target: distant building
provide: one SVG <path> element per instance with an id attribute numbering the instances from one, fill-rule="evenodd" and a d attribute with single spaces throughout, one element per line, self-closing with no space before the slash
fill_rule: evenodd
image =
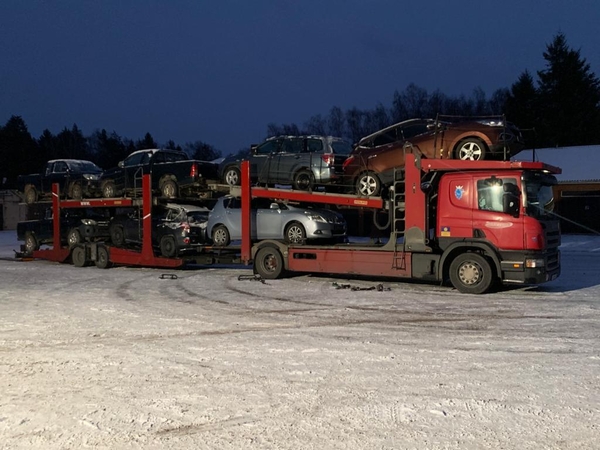
<path id="1" fill-rule="evenodd" d="M 600 145 L 586 146 L 551 148 L 532 150 L 526 150 L 516 155 L 513 159 L 526 161 L 537 160 L 562 168 L 562 174 L 556 176 L 560 183 L 554 188 L 555 202 L 555 212 L 561 217 L 561 228 L 564 233 L 582 234 L 589 233 L 600 234 Z"/>
<path id="2" fill-rule="evenodd" d="M 27 212 L 27 206 L 22 203 L 22 198 L 16 191 L 10 190 L 0 190 L 0 230 L 12 230 L 16 229 L 18 221 L 26 220 Z"/>

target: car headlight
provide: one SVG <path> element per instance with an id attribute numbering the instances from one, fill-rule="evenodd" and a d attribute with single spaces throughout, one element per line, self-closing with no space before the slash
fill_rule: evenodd
<path id="1" fill-rule="evenodd" d="M 309 220 L 311 220 L 317 222 L 327 223 L 327 220 L 321 215 L 320 214 L 311 212 L 312 213 L 306 213 L 307 216 Z"/>
<path id="2" fill-rule="evenodd" d="M 99 179 L 99 176 L 94 174 L 85 174 L 84 173 L 83 178 L 89 181 L 94 181 Z"/>

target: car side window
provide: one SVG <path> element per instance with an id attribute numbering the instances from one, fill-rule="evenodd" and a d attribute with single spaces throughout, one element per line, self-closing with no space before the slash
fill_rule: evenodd
<path id="1" fill-rule="evenodd" d="M 282 142 L 281 153 L 288 153 L 297 154 L 303 152 L 303 148 L 304 140 L 302 139 L 287 139 Z"/>
<path id="2" fill-rule="evenodd" d="M 323 144 L 322 140 L 318 139 L 307 139 L 307 151 L 310 153 L 318 153 L 323 152 Z"/>
<path id="3" fill-rule="evenodd" d="M 404 139 L 409 139 L 418 135 L 420 135 L 428 131 L 427 125 L 423 123 L 418 123 L 420 124 L 416 124 L 408 126 L 402 129 L 402 132 Z"/>
<path id="4" fill-rule="evenodd" d="M 262 144 L 257 147 L 255 155 L 269 155 L 272 153 L 276 152 L 278 148 L 278 142 L 274 140 L 273 141 L 269 141 Z"/>
<path id="5" fill-rule="evenodd" d="M 65 162 L 61 161 L 55 163 L 53 169 L 53 173 L 65 173 L 67 170 L 67 165 Z"/>
<path id="6" fill-rule="evenodd" d="M 126 167 L 139 165 L 143 163 L 143 160 L 148 161 L 148 153 L 146 152 L 142 152 L 132 155 L 126 159 L 125 158 L 124 164 Z"/>
<path id="7" fill-rule="evenodd" d="M 377 135 L 373 140 L 373 146 L 375 147 L 390 144 L 397 141 L 396 136 L 395 130 L 389 130 L 388 132 Z"/>

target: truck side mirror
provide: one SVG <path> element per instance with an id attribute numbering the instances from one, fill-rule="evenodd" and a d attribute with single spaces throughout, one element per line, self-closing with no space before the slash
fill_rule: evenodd
<path id="1" fill-rule="evenodd" d="M 516 218 L 519 217 L 520 197 L 520 192 L 518 188 L 515 184 L 511 183 L 503 183 L 503 194 L 502 198 L 503 206 L 503 212 L 507 213 Z"/>

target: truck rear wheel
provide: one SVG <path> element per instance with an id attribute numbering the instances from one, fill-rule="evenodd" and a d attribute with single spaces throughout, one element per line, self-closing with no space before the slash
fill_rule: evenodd
<path id="1" fill-rule="evenodd" d="M 112 265 L 109 258 L 109 252 L 108 250 L 105 246 L 101 245 L 97 247 L 97 258 L 95 262 L 96 267 L 103 269 L 105 269 L 111 267 Z"/>
<path id="2" fill-rule="evenodd" d="M 254 260 L 254 272 L 258 274 L 265 279 L 274 279 L 281 278 L 285 273 L 283 261 L 283 257 L 278 249 L 274 247 L 268 246 L 262 248 L 258 251 Z"/>
<path id="3" fill-rule="evenodd" d="M 450 266 L 450 279 L 454 287 L 462 293 L 477 294 L 481 294 L 488 291 L 494 280 L 494 275 L 491 267 L 489 263 L 484 257 L 477 253 L 470 252 L 458 255 L 452 262 Z"/>
<path id="4" fill-rule="evenodd" d="M 82 245 L 78 245 L 73 248 L 71 255 L 72 261 L 75 267 L 83 267 L 87 265 L 86 248 Z"/>
<path id="5" fill-rule="evenodd" d="M 177 198 L 178 196 L 178 187 L 176 182 L 170 179 L 164 181 L 161 186 L 161 193 L 162 197 L 169 198 Z"/>

